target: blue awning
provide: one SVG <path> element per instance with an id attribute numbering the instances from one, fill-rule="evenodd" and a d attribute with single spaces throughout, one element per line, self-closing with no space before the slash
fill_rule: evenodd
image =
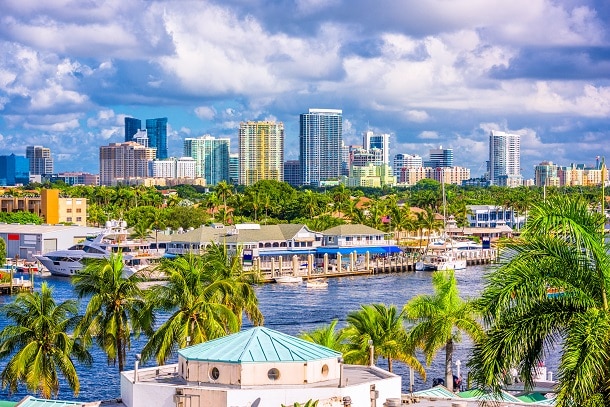
<path id="1" fill-rule="evenodd" d="M 315 254 L 316 250 L 315 249 L 309 250 L 272 250 L 264 251 L 260 249 L 259 250 L 259 254 L 258 252 L 259 257 L 268 256 L 285 256 L 302 255 Z"/>
<path id="2" fill-rule="evenodd" d="M 364 254 L 367 252 L 370 254 L 379 254 L 398 253 L 403 251 L 399 247 L 395 246 L 369 246 L 365 247 L 345 247 L 337 248 L 325 247 L 321 247 L 317 249 L 317 254 L 329 254 L 336 255 L 338 252 L 342 255 L 348 255 L 354 252 L 357 254 Z"/>

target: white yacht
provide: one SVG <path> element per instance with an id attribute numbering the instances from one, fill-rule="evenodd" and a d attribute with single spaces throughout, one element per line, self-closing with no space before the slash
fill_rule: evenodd
<path id="1" fill-rule="evenodd" d="M 419 271 L 454 270 L 461 270 L 466 268 L 467 263 L 466 259 L 458 258 L 453 250 L 446 250 L 446 251 L 435 253 L 431 252 L 427 252 L 415 265 L 416 270 Z"/>
<path id="2" fill-rule="evenodd" d="M 97 259 L 108 258 L 111 253 L 122 253 L 125 266 L 123 271 L 124 275 L 130 275 L 149 265 L 152 260 L 159 259 L 162 254 L 150 249 L 150 242 L 129 239 L 126 221 L 107 221 L 104 229 L 99 235 L 85 240 L 65 250 L 60 250 L 34 256 L 51 274 L 59 276 L 73 276 L 84 267 L 85 259 Z"/>

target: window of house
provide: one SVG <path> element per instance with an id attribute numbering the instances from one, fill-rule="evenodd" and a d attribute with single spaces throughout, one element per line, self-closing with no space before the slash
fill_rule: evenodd
<path id="1" fill-rule="evenodd" d="M 275 381 L 279 379 L 280 375 L 280 374 L 279 370 L 275 368 L 271 368 L 268 372 L 268 377 L 271 381 Z"/>
<path id="2" fill-rule="evenodd" d="M 220 375 L 219 369 L 216 367 L 212 367 L 209 372 L 209 376 L 211 380 L 218 380 Z"/>

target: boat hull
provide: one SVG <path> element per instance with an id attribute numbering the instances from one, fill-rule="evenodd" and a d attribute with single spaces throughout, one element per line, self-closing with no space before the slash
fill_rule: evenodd
<path id="1" fill-rule="evenodd" d="M 302 277 L 298 276 L 282 276 L 278 277 L 275 277 L 274 280 L 276 283 L 285 284 L 295 284 L 300 283 L 303 281 Z"/>

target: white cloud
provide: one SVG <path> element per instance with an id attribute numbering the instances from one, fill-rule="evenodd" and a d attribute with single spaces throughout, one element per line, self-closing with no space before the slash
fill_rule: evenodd
<path id="1" fill-rule="evenodd" d="M 439 139 L 439 135 L 437 132 L 433 131 L 423 131 L 417 136 L 419 139 L 426 140 L 435 139 Z"/>
<path id="2" fill-rule="evenodd" d="M 429 115 L 425 111 L 417 110 L 409 110 L 405 112 L 405 116 L 409 121 L 416 122 L 424 122 L 428 120 L 429 119 Z"/>
<path id="3" fill-rule="evenodd" d="M 216 111 L 214 107 L 208 106 L 200 106 L 195 108 L 195 113 L 200 119 L 209 120 L 213 120 L 216 115 Z"/>

